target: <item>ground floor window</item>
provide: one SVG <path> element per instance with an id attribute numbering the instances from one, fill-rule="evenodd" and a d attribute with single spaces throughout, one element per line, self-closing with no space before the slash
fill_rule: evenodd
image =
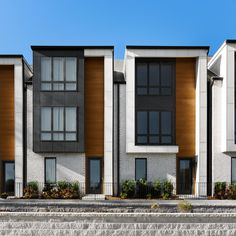
<path id="1" fill-rule="evenodd" d="M 146 181 L 147 177 L 147 159 L 145 158 L 136 158 L 135 161 L 135 180 L 145 179 Z"/>
<path id="2" fill-rule="evenodd" d="M 3 191 L 5 192 L 14 194 L 15 184 L 15 165 L 14 161 L 4 161 L 3 164 Z"/>
<path id="3" fill-rule="evenodd" d="M 232 183 L 236 183 L 236 157 L 232 157 L 231 166 L 231 181 Z"/>
<path id="4" fill-rule="evenodd" d="M 193 180 L 193 160 L 189 158 L 183 159 L 182 158 L 178 160 L 178 182 L 177 180 L 178 188 L 178 193 L 181 194 L 192 194 Z"/>
<path id="5" fill-rule="evenodd" d="M 56 183 L 56 158 L 54 157 L 46 157 L 45 160 L 45 183 L 47 184 Z"/>

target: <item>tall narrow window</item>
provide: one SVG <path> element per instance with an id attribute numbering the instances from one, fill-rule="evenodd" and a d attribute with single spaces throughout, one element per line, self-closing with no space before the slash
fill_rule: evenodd
<path id="1" fill-rule="evenodd" d="M 42 107 L 41 110 L 41 140 L 44 141 L 76 141 L 77 139 L 77 108 L 75 107 Z"/>
<path id="2" fill-rule="evenodd" d="M 56 158 L 50 157 L 46 157 L 45 160 L 45 183 L 48 184 L 56 183 Z"/>
<path id="3" fill-rule="evenodd" d="M 147 159 L 145 158 L 136 158 L 135 161 L 135 180 L 139 180 L 142 179 L 146 180 L 147 178 Z"/>
<path id="4" fill-rule="evenodd" d="M 232 157 L 231 166 L 231 179 L 232 183 L 236 183 L 236 157 Z"/>

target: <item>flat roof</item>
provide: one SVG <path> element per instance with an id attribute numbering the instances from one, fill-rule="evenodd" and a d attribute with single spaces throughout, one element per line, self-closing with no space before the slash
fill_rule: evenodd
<path id="1" fill-rule="evenodd" d="M 224 41 L 227 43 L 236 43 L 236 39 L 228 39 Z"/>
<path id="2" fill-rule="evenodd" d="M 43 46 L 34 45 L 30 47 L 32 48 L 30 49 L 35 50 L 70 50 L 87 49 L 114 49 L 114 46 L 51 46 L 47 45 Z"/>

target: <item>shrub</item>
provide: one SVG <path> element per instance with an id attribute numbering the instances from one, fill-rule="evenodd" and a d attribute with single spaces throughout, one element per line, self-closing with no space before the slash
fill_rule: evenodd
<path id="1" fill-rule="evenodd" d="M 157 203 L 155 203 L 151 205 L 151 209 L 155 209 L 160 208 L 160 205 Z"/>
<path id="2" fill-rule="evenodd" d="M 133 180 L 126 180 L 122 183 L 121 188 L 121 192 L 122 194 L 126 194 L 128 198 L 130 197 L 134 197 L 135 191 L 135 181 Z"/>
<path id="3" fill-rule="evenodd" d="M 214 188 L 214 197 L 218 199 L 223 199 L 225 198 L 226 188 L 226 182 L 216 182 Z"/>
<path id="4" fill-rule="evenodd" d="M 168 180 L 165 180 L 162 185 L 163 192 L 162 194 L 162 198 L 165 199 L 169 199 L 172 195 L 174 187 L 173 186 L 172 182 Z"/>
<path id="5" fill-rule="evenodd" d="M 150 193 L 149 192 L 146 196 L 147 199 L 151 199 L 152 198 L 152 194 Z"/>
<path id="6" fill-rule="evenodd" d="M 59 181 L 58 180 L 57 185 L 60 190 L 63 190 L 71 187 L 71 183 L 70 183 L 66 181 Z"/>
<path id="7" fill-rule="evenodd" d="M 152 187 L 153 185 L 153 193 L 154 197 L 155 197 L 159 198 L 161 195 L 161 182 L 158 180 L 156 180 L 154 181 Z"/>
<path id="8" fill-rule="evenodd" d="M 23 192 L 23 198 L 25 198 L 34 199 L 39 197 L 39 193 L 38 182 L 36 181 L 31 181 L 30 183 L 29 181 L 26 187 Z"/>
<path id="9" fill-rule="evenodd" d="M 236 185 L 234 184 L 230 184 L 232 185 L 229 185 L 226 189 L 225 197 L 228 199 L 236 199 Z"/>
<path id="10" fill-rule="evenodd" d="M 120 195 L 121 199 L 126 199 L 127 198 L 127 194 L 122 192 Z"/>
<path id="11" fill-rule="evenodd" d="M 5 199 L 9 196 L 8 193 L 4 192 L 2 193 L 1 194 L 1 198 Z"/>
<path id="12" fill-rule="evenodd" d="M 185 200 L 182 200 L 178 203 L 177 208 L 180 212 L 191 212 L 193 207 L 192 207 L 191 203 L 190 203 Z"/>
<path id="13" fill-rule="evenodd" d="M 147 196 L 148 192 L 148 184 L 146 180 L 142 179 L 141 179 L 137 181 L 136 184 L 136 196 L 140 198 L 145 198 Z"/>

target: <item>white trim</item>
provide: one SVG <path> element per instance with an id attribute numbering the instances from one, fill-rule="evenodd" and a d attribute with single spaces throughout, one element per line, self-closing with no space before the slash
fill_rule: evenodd
<path id="1" fill-rule="evenodd" d="M 84 56 L 87 57 L 102 57 L 109 56 L 113 56 L 113 49 L 85 49 L 84 52 Z"/>

